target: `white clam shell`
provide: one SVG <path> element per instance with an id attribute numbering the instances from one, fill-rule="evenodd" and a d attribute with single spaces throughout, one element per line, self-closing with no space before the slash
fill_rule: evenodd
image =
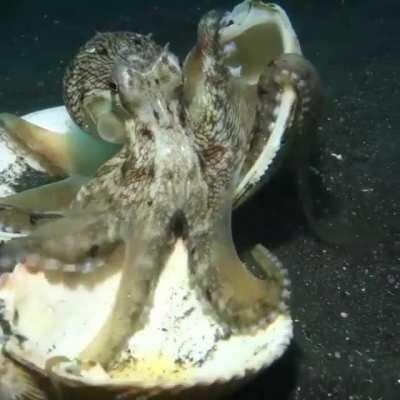
<path id="1" fill-rule="evenodd" d="M 118 356 L 117 366 L 110 371 L 104 371 L 98 364 L 83 369 L 74 360 L 93 339 L 111 310 L 117 291 L 121 273 L 119 268 L 82 277 L 76 277 L 55 273 L 33 272 L 19 264 L 13 273 L 2 275 L 0 289 L 0 303 L 4 305 L 1 318 L 8 321 L 14 334 L 5 345 L 6 352 L 25 365 L 47 374 L 46 363 L 53 357 L 64 357 L 73 361 L 56 364 L 52 369 L 52 379 L 67 386 L 83 385 L 112 388 L 116 391 L 128 387 L 144 391 L 156 388 L 160 391 L 168 390 L 173 387 L 188 388 L 198 385 L 207 385 L 241 379 L 266 367 L 282 355 L 292 337 L 292 323 L 288 314 L 281 314 L 265 328 L 252 335 L 240 335 L 224 336 L 224 328 L 208 315 L 194 292 L 189 285 L 186 247 L 182 241 L 178 241 L 163 271 L 154 294 L 154 300 L 148 319 L 143 328 L 129 338 L 127 346 Z"/>

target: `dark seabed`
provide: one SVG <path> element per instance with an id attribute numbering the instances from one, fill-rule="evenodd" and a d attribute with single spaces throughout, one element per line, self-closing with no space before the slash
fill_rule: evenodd
<path id="1" fill-rule="evenodd" d="M 238 393 L 233 399 L 310 400 L 314 399 L 383 400 L 400 399 L 400 136 L 400 2 L 396 0 L 358 0 L 302 1 L 288 0 L 279 2 L 287 11 L 299 37 L 305 54 L 317 67 L 324 82 L 326 95 L 326 110 L 318 131 L 316 150 L 309 172 L 312 179 L 311 194 L 318 223 L 307 223 L 292 174 L 284 170 L 248 204 L 235 213 L 235 237 L 238 242 L 261 242 L 274 251 L 289 270 L 293 286 L 291 304 L 295 327 L 295 338 L 287 354 L 270 369 Z M 130 30 L 153 34 L 160 43 L 170 42 L 173 49 L 182 59 L 195 41 L 196 25 L 201 15 L 211 8 L 230 8 L 237 2 L 217 0 L 179 1 L 108 1 L 95 6 L 93 2 L 63 1 L 2 0 L 0 19 L 0 110 L 20 114 L 61 104 L 61 80 L 65 66 L 81 44 L 97 31 Z"/>

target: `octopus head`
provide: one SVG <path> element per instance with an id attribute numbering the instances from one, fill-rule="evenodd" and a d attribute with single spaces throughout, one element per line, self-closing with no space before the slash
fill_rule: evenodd
<path id="1" fill-rule="evenodd" d="M 122 105 L 125 109 L 136 121 L 140 121 L 144 123 L 162 123 L 171 108 L 171 104 L 178 104 L 181 94 L 182 80 L 181 69 L 177 58 L 165 47 L 161 53 L 155 58 L 151 60 L 144 60 L 138 57 L 134 54 L 128 54 L 118 63 L 115 66 L 112 73 L 112 78 L 118 91 L 120 100 Z"/>

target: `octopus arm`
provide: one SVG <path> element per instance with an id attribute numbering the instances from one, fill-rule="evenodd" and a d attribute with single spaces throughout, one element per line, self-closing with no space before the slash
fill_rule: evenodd
<path id="1" fill-rule="evenodd" d="M 128 234 L 124 236 L 124 244 L 119 254 L 122 266 L 122 272 L 121 281 L 114 304 L 113 310 L 101 329 L 94 339 L 82 352 L 79 357 L 83 361 L 95 361 L 100 363 L 103 367 L 107 367 L 119 353 L 128 338 L 146 322 L 147 315 L 151 305 L 151 297 L 161 272 L 169 261 L 181 234 L 176 228 L 185 217 L 178 213 L 170 218 L 165 220 L 166 224 L 161 221 L 155 212 L 151 212 L 144 217 L 140 217 L 137 213 L 132 213 L 129 225 L 135 227 L 126 229 Z"/>
<path id="2" fill-rule="evenodd" d="M 13 234 L 26 234 L 30 233 L 40 224 L 63 215 L 69 207 L 81 186 L 87 182 L 88 178 L 84 177 L 74 176 L 54 183 L 27 190 L 16 194 L 4 197 L 0 199 L 0 231 Z"/>
<path id="3" fill-rule="evenodd" d="M 191 260 L 191 270 L 193 274 L 193 284 L 199 288 L 211 310 L 227 327 L 233 331 L 248 333 L 262 325 L 271 322 L 277 314 L 286 311 L 285 302 L 289 294 L 289 283 L 286 272 L 282 267 L 278 259 L 260 244 L 251 249 L 244 258 L 246 262 L 240 259 L 234 245 L 231 232 L 231 207 L 227 207 L 216 223 L 211 235 L 208 239 L 198 241 L 198 245 Z"/>
<path id="4" fill-rule="evenodd" d="M 245 201 L 267 181 L 281 165 L 283 161 L 289 161 L 289 166 L 294 170 L 308 161 L 313 137 L 318 119 L 321 113 L 321 108 L 323 97 L 322 86 L 317 72 L 313 65 L 301 55 L 286 53 L 281 55 L 268 65 L 261 74 L 257 85 L 258 99 L 256 122 L 252 134 L 252 140 L 249 152 L 244 165 L 240 182 L 235 192 L 235 206 L 239 205 Z"/>
<path id="5" fill-rule="evenodd" d="M 295 174 L 303 210 L 309 225 L 319 239 L 329 243 L 344 244 L 352 242 L 357 235 L 354 229 L 347 227 L 340 227 L 335 223 L 333 229 L 330 224 L 324 224 L 319 221 L 315 213 L 310 173 L 308 167 L 312 145 L 315 141 L 316 125 L 321 112 L 324 101 L 322 86 L 317 73 L 312 64 L 301 56 L 293 54 L 284 54 L 271 65 L 269 70 L 260 78 L 260 87 L 266 88 L 269 82 L 271 88 L 273 84 L 277 85 L 282 89 L 290 86 L 296 94 L 296 104 L 291 121 L 291 126 L 286 135 L 286 142 L 291 142 L 287 148 L 289 166 Z M 272 124 L 264 123 L 265 126 L 275 126 Z"/>
<path id="6" fill-rule="evenodd" d="M 9 136 L 10 140 L 25 149 L 47 172 L 50 176 L 83 175 L 91 176 L 96 170 L 96 169 L 118 151 L 119 146 L 114 145 L 97 140 L 82 132 L 77 128 L 72 129 L 64 134 L 57 133 L 27 121 L 12 114 L 4 113 L 0 113 L 0 128 Z"/>
<path id="7" fill-rule="evenodd" d="M 120 239 L 119 225 L 111 213 L 101 212 L 78 211 L 67 214 L 61 218 L 41 225 L 28 236 L 15 238 L 3 243 L 0 248 L 0 270 L 10 270 L 20 261 L 28 267 L 47 270 L 59 270 L 74 273 L 88 273 L 104 265 L 106 257 L 116 246 Z"/>
<path id="8" fill-rule="evenodd" d="M 318 73 L 315 68 L 309 61 L 299 54 L 295 54 L 285 53 L 272 62 L 261 75 L 258 85 L 260 90 L 267 90 L 270 84 L 278 86 L 281 91 L 288 87 L 294 90 L 296 94 L 296 104 L 294 112 L 289 123 L 289 127 L 294 126 L 299 134 L 304 134 L 307 129 L 313 128 L 316 122 L 320 116 L 323 97 L 322 86 Z"/>
<path id="9" fill-rule="evenodd" d="M 30 211 L 26 209 L 4 203 L 0 203 L 0 232 L 7 238 L 24 236 L 34 231 L 39 224 L 48 222 L 62 216 L 62 213 L 48 211 L 44 212 L 40 212 Z"/>

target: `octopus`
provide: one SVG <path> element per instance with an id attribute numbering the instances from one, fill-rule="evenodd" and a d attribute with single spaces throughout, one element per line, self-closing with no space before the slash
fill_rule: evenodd
<path id="1" fill-rule="evenodd" d="M 212 11 L 202 18 L 198 26 L 197 43 L 182 65 L 169 48 L 160 46 L 149 36 L 128 32 L 98 33 L 82 47 L 67 69 L 64 79 L 64 100 L 68 111 L 77 125 L 96 140 L 112 143 L 114 153 L 85 176 L 78 174 L 87 149 L 78 149 L 79 157 L 71 157 L 71 143 L 10 114 L 0 114 L 0 126 L 7 135 L 34 154 L 47 171 L 65 179 L 42 187 L 34 188 L 0 199 L 0 226 L 16 236 L 0 246 L 0 271 L 10 271 L 19 262 L 33 269 L 64 272 L 68 274 L 89 274 L 106 267 L 117 258 L 122 266 L 122 278 L 108 330 L 100 333 L 99 340 L 82 354 L 82 359 L 95 361 L 105 365 L 112 363 L 114 354 L 123 344 L 128 332 L 139 329 L 145 319 L 153 288 L 177 240 L 182 240 L 188 248 L 191 285 L 210 314 L 224 325 L 228 334 L 253 331 L 273 319 L 276 312 L 285 310 L 289 282 L 278 260 L 264 246 L 256 245 L 250 250 L 245 262 L 239 257 L 233 242 L 231 230 L 232 209 L 248 199 L 275 170 L 286 148 L 315 123 L 320 95 L 320 85 L 317 72 L 309 61 L 298 54 L 284 53 L 272 60 L 258 73 L 254 84 L 244 85 L 243 76 L 252 74 L 234 58 L 239 44 L 223 41 L 220 34 L 233 23 L 222 14 Z M 296 98 L 285 119 L 285 144 L 271 150 L 269 143 L 277 124 L 282 124 L 277 113 L 287 87 L 295 94 Z"/>

